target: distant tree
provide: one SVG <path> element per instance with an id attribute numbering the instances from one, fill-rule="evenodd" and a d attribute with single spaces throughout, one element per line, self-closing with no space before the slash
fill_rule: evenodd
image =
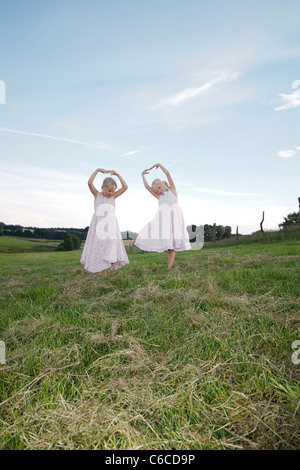
<path id="1" fill-rule="evenodd" d="M 43 238 L 43 229 L 37 228 L 36 228 L 33 233 L 34 238 Z"/>
<path id="2" fill-rule="evenodd" d="M 223 237 L 224 238 L 231 238 L 231 234 L 232 230 L 230 226 L 225 226 Z"/>
<path id="3" fill-rule="evenodd" d="M 285 217 L 284 218 L 284 222 L 278 225 L 280 226 L 278 227 L 285 228 L 289 226 L 296 225 L 300 224 L 300 218 L 299 213 L 295 212 L 289 214 Z"/>
<path id="4" fill-rule="evenodd" d="M 204 227 L 204 240 L 205 242 L 210 241 L 211 241 L 212 235 L 212 226 L 207 224 L 205 224 Z"/>
<path id="5" fill-rule="evenodd" d="M 64 250 L 67 251 L 75 250 L 80 248 L 81 242 L 81 238 L 74 234 L 67 234 L 64 239 L 63 246 L 64 244 Z"/>
<path id="6" fill-rule="evenodd" d="M 215 236 L 216 240 L 221 240 L 225 238 L 230 238 L 231 236 L 231 230 L 232 230 L 230 226 L 216 225 L 215 230 L 216 230 L 216 234 Z M 204 228 L 204 241 L 207 242 L 212 241 L 213 232 L 214 230 L 214 226 L 205 223 Z"/>
<path id="7" fill-rule="evenodd" d="M 31 238 L 32 236 L 32 232 L 30 230 L 26 229 L 25 231 L 24 229 L 22 236 L 24 237 Z"/>
<path id="8" fill-rule="evenodd" d="M 225 229 L 222 225 L 218 225 L 217 227 L 216 225 L 216 239 L 218 240 L 222 240 L 220 239 L 224 238 Z"/>

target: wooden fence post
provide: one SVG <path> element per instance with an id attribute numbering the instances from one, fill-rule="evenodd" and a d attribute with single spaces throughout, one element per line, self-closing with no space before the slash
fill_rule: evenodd
<path id="1" fill-rule="evenodd" d="M 264 233 L 263 227 L 264 217 L 264 212 L 263 210 L 262 217 L 262 221 L 260 223 L 260 228 L 262 233 Z"/>
<path id="2" fill-rule="evenodd" d="M 212 243 L 215 243 L 216 239 L 216 224 L 215 222 L 212 228 L 212 235 L 211 239 Z"/>

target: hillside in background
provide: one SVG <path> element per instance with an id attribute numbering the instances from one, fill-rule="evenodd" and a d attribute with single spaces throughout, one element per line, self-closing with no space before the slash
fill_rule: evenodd
<path id="1" fill-rule="evenodd" d="M 20 237 L 25 238 L 45 239 L 52 240 L 63 240 L 67 233 L 79 236 L 80 240 L 85 240 L 86 238 L 89 227 L 81 228 L 45 228 L 31 227 L 33 226 L 26 227 L 19 225 L 8 225 L 0 221 L 0 236 L 3 235 Z M 232 236 L 230 226 L 212 225 L 205 224 L 203 227 L 204 240 L 206 241 L 226 239 Z M 121 231 L 122 240 L 135 240 L 138 234 L 139 233 L 129 230 Z M 189 225 L 187 228 L 189 235 L 190 241 L 194 240 L 197 229 L 197 225 Z"/>

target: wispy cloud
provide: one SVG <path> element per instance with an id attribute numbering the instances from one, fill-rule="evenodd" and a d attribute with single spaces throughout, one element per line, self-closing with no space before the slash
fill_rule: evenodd
<path id="1" fill-rule="evenodd" d="M 219 190 L 207 188 L 195 188 L 195 191 L 209 194 L 213 194 L 228 197 L 260 197 L 265 195 L 257 193 L 239 192 L 235 192 L 224 190 Z"/>
<path id="2" fill-rule="evenodd" d="M 288 149 L 286 150 L 282 150 L 278 151 L 278 157 L 285 158 L 292 158 L 295 154 L 296 156 L 297 152 L 293 150 L 288 150 Z M 300 150 L 300 147 L 297 149 Z"/>
<path id="3" fill-rule="evenodd" d="M 233 81 L 237 79 L 241 74 L 237 72 L 221 71 L 223 72 L 218 72 L 216 77 L 210 80 L 199 87 L 191 88 L 187 88 L 180 92 L 172 96 L 165 98 L 160 99 L 152 108 L 160 108 L 166 106 L 166 105 L 177 106 L 188 100 L 208 91 L 213 87 L 220 83 L 228 81 Z"/>
<path id="4" fill-rule="evenodd" d="M 59 171 L 52 168 L 45 168 L 33 165 L 20 163 L 17 166 L 12 164 L 0 163 L 0 174 L 2 178 L 2 187 L 7 187 L 9 189 L 22 186 L 22 191 L 34 191 L 38 189 L 49 190 L 56 190 L 61 189 L 68 193 L 76 187 L 78 191 L 79 186 L 85 189 L 85 178 L 83 178 L 81 174 Z"/>
<path id="5" fill-rule="evenodd" d="M 136 149 L 138 150 L 135 150 L 127 152 L 124 153 L 123 156 L 130 156 L 138 153 L 141 152 L 141 149 Z"/>
<path id="6" fill-rule="evenodd" d="M 297 80 L 292 83 L 292 88 L 297 90 L 289 94 L 279 94 L 279 100 L 281 101 L 282 105 L 275 108 L 276 111 L 288 109 L 298 107 L 300 106 L 300 80 Z"/>
<path id="7" fill-rule="evenodd" d="M 74 144 L 95 148 L 103 150 L 112 150 L 110 149 L 112 148 L 105 144 L 101 143 L 95 144 L 91 144 L 86 142 L 68 138 L 53 136 L 42 134 L 31 132 L 17 130 L 13 129 L 5 128 L 0 127 L 0 132 L 5 132 L 19 134 L 37 137 L 42 138 L 50 139 L 58 141 L 61 141 Z"/>

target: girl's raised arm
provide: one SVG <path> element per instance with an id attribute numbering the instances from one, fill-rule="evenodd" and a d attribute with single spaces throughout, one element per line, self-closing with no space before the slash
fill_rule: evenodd
<path id="1" fill-rule="evenodd" d="M 154 196 L 157 198 L 159 198 L 159 196 L 151 187 L 148 183 L 145 175 L 148 174 L 149 174 L 149 169 L 147 169 L 142 172 L 142 177 L 145 188 Z"/>
<path id="2" fill-rule="evenodd" d="M 88 185 L 90 190 L 96 199 L 98 192 L 98 191 L 95 187 L 93 183 L 95 178 L 98 173 L 98 172 L 107 173 L 109 171 L 99 168 L 97 169 L 96 169 L 90 177 L 88 181 Z"/>
<path id="3" fill-rule="evenodd" d="M 114 196 L 115 199 L 125 192 L 128 188 L 128 186 L 124 179 L 115 171 L 113 170 L 109 170 L 109 173 L 118 177 L 119 181 L 120 181 L 122 186 L 119 190 L 115 191 Z"/>

